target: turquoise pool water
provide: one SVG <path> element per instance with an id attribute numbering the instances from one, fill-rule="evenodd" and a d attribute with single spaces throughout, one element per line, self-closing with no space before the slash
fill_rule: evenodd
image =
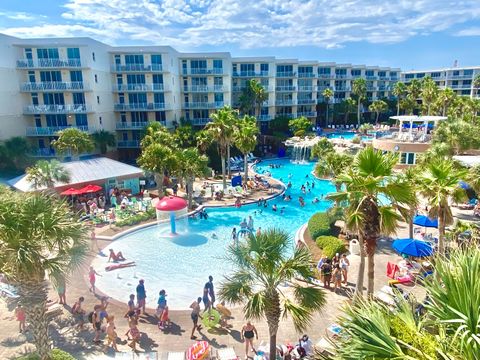
<path id="1" fill-rule="evenodd" d="M 340 132 L 336 133 L 331 133 L 327 134 L 327 138 L 332 139 L 338 139 L 342 138 L 346 140 L 352 140 L 356 135 L 356 133 L 354 132 Z M 361 138 L 364 141 L 371 141 L 373 138 L 373 136 L 370 136 L 362 135 Z"/>
<path id="2" fill-rule="evenodd" d="M 107 247 L 118 251 L 122 251 L 127 260 L 137 262 L 135 267 L 105 272 L 106 258 L 98 256 L 92 264 L 102 276 L 97 278 L 97 286 L 101 291 L 118 300 L 126 303 L 130 293 L 134 293 L 139 279 L 144 279 L 147 292 L 147 304 L 151 307 L 155 307 L 159 290 L 166 289 L 168 304 L 171 309 L 187 309 L 193 300 L 202 294 L 203 286 L 211 274 L 214 278 L 214 284 L 218 284 L 231 269 L 225 259 L 226 250 L 231 243 L 231 234 L 233 226 L 239 229 L 239 223 L 249 216 L 253 216 L 255 228 L 260 227 L 264 229 L 275 227 L 288 231 L 292 237 L 292 251 L 293 249 L 293 236 L 300 226 L 306 222 L 313 213 L 326 210 L 332 205 L 327 201 L 322 200 L 315 204 L 311 201 L 316 197 L 320 198 L 336 190 L 329 181 L 313 179 L 311 173 L 314 163 L 294 164 L 286 159 L 261 162 L 256 169 L 259 173 L 269 171 L 274 178 L 281 179 L 286 185 L 290 180 L 292 187 L 286 190 L 286 194 L 292 197 L 292 202 L 284 202 L 281 196 L 268 201 L 268 207 L 258 207 L 256 203 L 238 208 L 207 208 L 208 220 L 192 219 L 180 220 L 176 227 L 181 235 L 173 237 L 169 233 L 169 226 L 164 224 L 147 228 L 122 237 Z M 305 196 L 299 188 L 307 182 L 316 184 Z M 298 196 L 304 196 L 306 204 L 302 209 L 299 204 Z M 277 213 L 272 210 L 272 204 L 277 204 Z M 280 168 L 270 168 L 270 164 L 280 165 Z"/>

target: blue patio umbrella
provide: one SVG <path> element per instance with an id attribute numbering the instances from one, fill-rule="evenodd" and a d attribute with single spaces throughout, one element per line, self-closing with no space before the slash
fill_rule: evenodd
<path id="1" fill-rule="evenodd" d="M 395 250 L 401 254 L 405 254 L 410 256 L 419 257 L 426 257 L 432 255 L 433 251 L 432 247 L 429 243 L 422 241 L 409 238 L 404 239 L 398 239 L 393 242 L 392 246 Z"/>
<path id="2" fill-rule="evenodd" d="M 432 219 L 427 216 L 423 215 L 416 215 L 413 220 L 413 224 L 424 227 L 438 228 L 438 218 Z"/>
<path id="3" fill-rule="evenodd" d="M 471 186 L 467 183 L 463 181 L 461 181 L 460 180 L 459 185 L 462 189 L 467 190 L 471 188 Z"/>

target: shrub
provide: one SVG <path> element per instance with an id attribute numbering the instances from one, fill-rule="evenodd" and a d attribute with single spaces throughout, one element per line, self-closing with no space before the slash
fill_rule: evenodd
<path id="1" fill-rule="evenodd" d="M 319 236 L 316 240 L 317 246 L 321 249 L 323 254 L 329 258 L 333 257 L 337 253 L 341 254 L 346 252 L 345 245 L 343 241 L 333 236 Z"/>
<path id="2" fill-rule="evenodd" d="M 306 131 L 302 129 L 303 130 L 299 130 L 295 131 L 294 136 L 299 137 L 304 137 L 306 133 Z"/>
<path id="3" fill-rule="evenodd" d="M 320 236 L 325 235 L 330 235 L 331 221 L 330 216 L 326 213 L 316 213 L 309 219 L 308 224 L 308 230 L 313 240 Z"/>
<path id="4" fill-rule="evenodd" d="M 53 349 L 51 352 L 51 359 L 54 360 L 76 360 L 73 356 L 66 352 L 62 350 L 58 349 Z M 32 353 L 16 358 L 16 360 L 40 360 L 40 358 L 37 353 Z"/>
<path id="5" fill-rule="evenodd" d="M 360 138 L 357 134 L 357 136 L 353 137 L 354 138 L 350 141 L 354 144 L 360 144 L 361 142 L 361 136 Z"/>

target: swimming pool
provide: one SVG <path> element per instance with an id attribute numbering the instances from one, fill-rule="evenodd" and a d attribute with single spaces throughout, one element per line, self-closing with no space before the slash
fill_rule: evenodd
<path id="1" fill-rule="evenodd" d="M 239 228 L 239 223 L 250 215 L 254 218 L 254 227 L 265 229 L 275 227 L 283 229 L 291 234 L 293 251 L 293 237 L 298 228 L 309 219 L 312 214 L 319 211 L 325 211 L 331 206 L 330 202 L 323 200 L 313 205 L 312 200 L 316 197 L 320 198 L 336 189 L 329 181 L 313 179 L 311 173 L 315 164 L 293 164 L 287 159 L 261 162 L 256 169 L 259 173 L 270 171 L 273 177 L 280 179 L 286 184 L 291 181 L 292 187 L 285 192 L 293 197 L 291 202 L 284 202 L 281 196 L 268 201 L 268 208 L 259 207 L 255 204 L 245 205 L 240 208 L 207 208 L 208 220 L 192 219 L 181 220 L 176 226 L 181 236 L 171 237 L 168 225 L 154 226 L 123 236 L 108 246 L 116 251 L 122 251 L 128 261 L 136 261 L 135 267 L 105 272 L 106 257 L 97 256 L 92 264 L 102 276 L 97 278 L 97 288 L 113 298 L 126 303 L 130 293 L 134 293 L 138 280 L 144 279 L 147 292 L 147 306 L 156 307 L 157 296 L 160 289 L 165 289 L 168 295 L 168 304 L 171 309 L 187 309 L 193 300 L 202 294 L 203 286 L 211 274 L 214 278 L 214 284 L 218 284 L 230 270 L 229 265 L 225 258 L 226 251 L 231 242 L 231 232 L 233 227 Z M 304 196 L 300 189 L 307 181 L 316 183 L 314 188 Z M 305 208 L 299 207 L 298 196 L 303 196 L 306 202 Z M 274 212 L 272 208 L 273 203 L 277 205 L 278 211 Z M 270 164 L 280 165 L 280 168 L 271 168 Z M 284 212 L 280 214 L 282 207 Z"/>
<path id="2" fill-rule="evenodd" d="M 330 139 L 339 139 L 352 140 L 357 134 L 354 132 L 338 132 L 333 133 L 329 133 L 325 136 Z M 370 141 L 374 138 L 373 136 L 363 135 L 361 137 L 362 141 Z"/>

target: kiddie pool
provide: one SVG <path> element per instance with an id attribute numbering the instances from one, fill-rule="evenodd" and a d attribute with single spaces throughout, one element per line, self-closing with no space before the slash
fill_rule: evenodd
<path id="1" fill-rule="evenodd" d="M 119 301 L 127 303 L 129 294 L 135 294 L 135 289 L 140 279 L 144 279 L 147 292 L 147 306 L 155 309 L 159 290 L 166 289 L 169 309 L 188 309 L 193 300 L 202 295 L 203 286 L 208 280 L 208 276 L 212 274 L 216 287 L 231 270 L 229 263 L 225 259 L 226 251 L 231 242 L 231 232 L 234 226 L 239 230 L 239 224 L 244 218 L 253 217 L 255 228 L 260 227 L 264 229 L 275 227 L 288 231 L 292 238 L 292 252 L 293 250 L 293 237 L 298 228 L 307 221 L 313 213 L 326 210 L 332 205 L 321 198 L 328 193 L 334 192 L 335 188 L 329 181 L 314 179 L 311 173 L 315 163 L 299 164 L 292 163 L 287 159 L 262 161 L 255 169 L 259 174 L 269 170 L 271 175 L 287 184 L 290 180 L 293 186 L 285 192 L 293 197 L 291 202 L 284 202 L 280 196 L 268 201 L 268 208 L 259 207 L 255 204 L 245 205 L 239 208 L 230 207 L 224 208 L 207 208 L 208 220 L 192 219 L 180 220 L 177 224 L 178 236 L 171 236 L 169 224 L 154 225 L 121 237 L 110 244 L 104 252 L 108 254 L 108 248 L 113 248 L 115 252 L 121 251 L 128 261 L 135 261 L 137 266 L 108 272 L 104 270 L 108 258 L 100 256 L 95 257 L 92 265 L 102 276 L 97 277 L 96 287 L 102 292 Z M 299 188 L 308 181 L 315 184 L 313 190 L 304 195 Z M 299 195 L 305 197 L 306 207 L 300 208 L 298 200 Z M 321 201 L 315 204 L 311 201 L 317 196 Z M 278 211 L 274 212 L 271 207 L 277 203 Z M 271 164 L 281 166 L 278 168 L 270 168 Z M 284 213 L 279 213 L 283 207 Z"/>

